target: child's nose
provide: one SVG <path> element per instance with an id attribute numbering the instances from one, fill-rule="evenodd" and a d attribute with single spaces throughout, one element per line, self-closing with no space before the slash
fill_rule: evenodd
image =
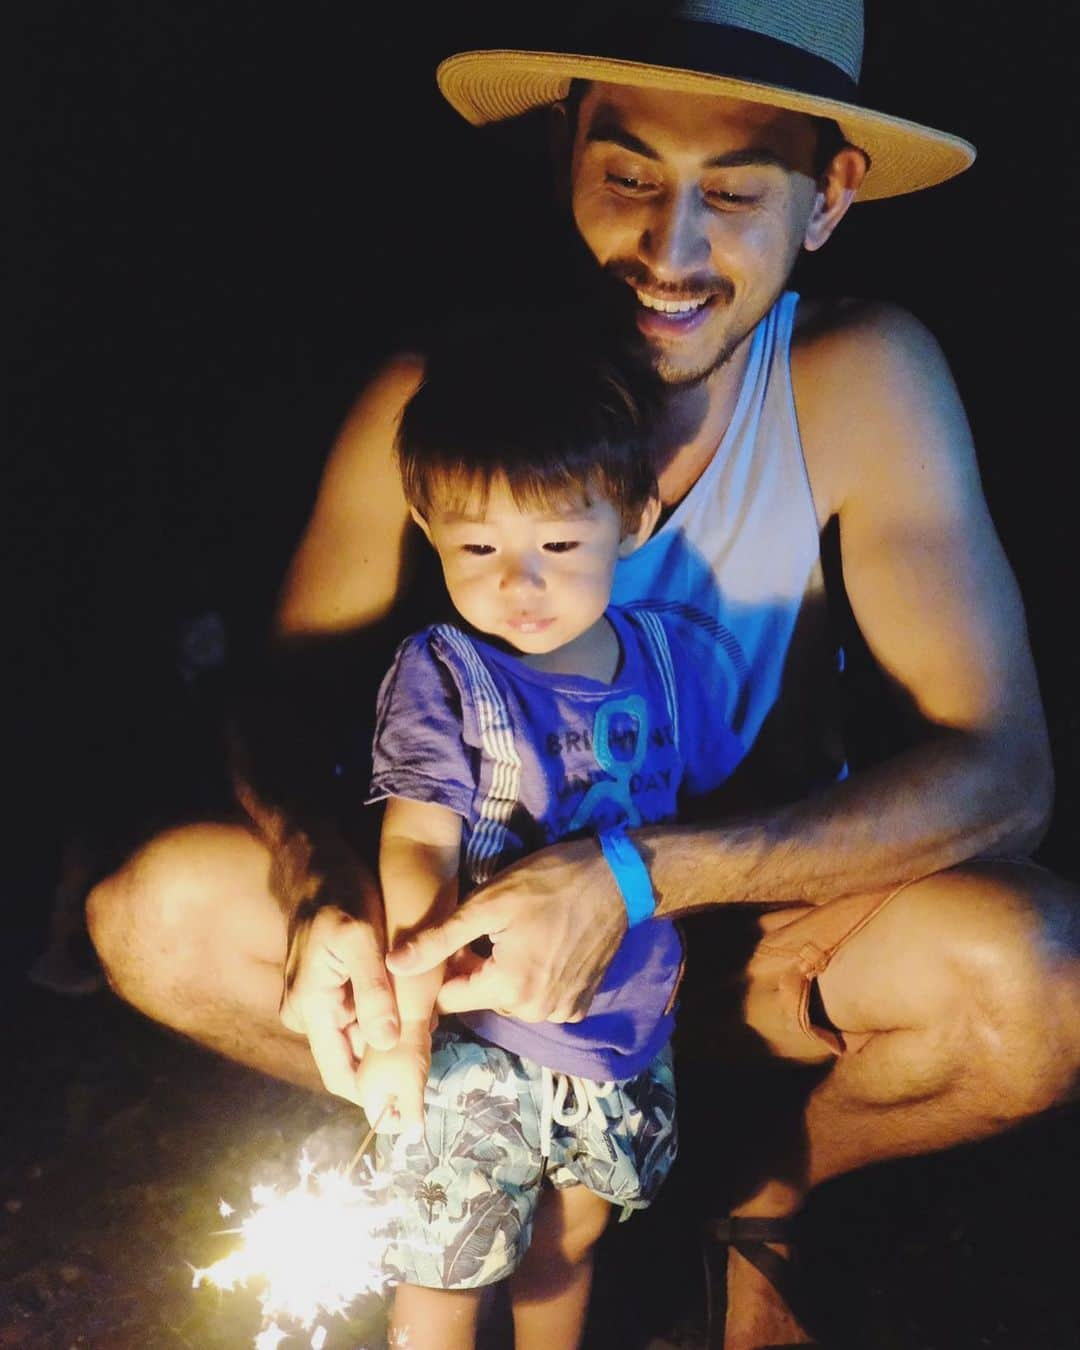
<path id="1" fill-rule="evenodd" d="M 542 571 L 537 562 L 527 557 L 519 557 L 507 560 L 501 580 L 501 589 L 510 592 L 543 589 L 544 585 Z"/>

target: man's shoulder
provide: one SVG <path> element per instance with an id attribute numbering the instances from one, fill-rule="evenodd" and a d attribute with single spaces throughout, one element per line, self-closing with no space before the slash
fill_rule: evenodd
<path id="1" fill-rule="evenodd" d="M 388 354 L 377 363 L 360 391 L 358 404 L 400 410 L 416 391 L 423 378 L 427 360 L 427 356 L 418 350 L 401 350 Z"/>
<path id="2" fill-rule="evenodd" d="M 883 348 L 894 347 L 901 351 L 928 337 L 928 330 L 910 311 L 890 301 L 856 297 L 834 298 L 813 297 L 801 299 L 796 312 L 792 341 L 792 362 L 823 363 L 841 360 L 865 351 L 868 344 Z"/>
<path id="3" fill-rule="evenodd" d="M 909 446 L 921 454 L 930 447 L 924 429 L 918 423 L 918 408 L 940 396 L 946 401 L 952 396 L 953 380 L 940 346 L 922 321 L 902 307 L 885 301 L 851 300 L 802 302 L 791 350 L 791 378 L 804 455 L 819 518 L 822 525 L 850 493 L 853 483 L 865 476 L 868 446 Z"/>
<path id="4" fill-rule="evenodd" d="M 801 422 L 829 426 L 836 422 L 850 422 L 853 415 L 884 410 L 917 384 L 924 389 L 952 380 L 941 349 L 928 327 L 911 312 L 891 302 L 859 299 L 829 301 L 816 300 L 800 303 L 791 350 L 792 381 Z"/>

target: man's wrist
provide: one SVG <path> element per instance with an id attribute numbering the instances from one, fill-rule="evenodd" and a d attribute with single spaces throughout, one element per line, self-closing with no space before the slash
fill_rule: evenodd
<path id="1" fill-rule="evenodd" d="M 626 910 L 628 926 L 632 928 L 652 917 L 655 912 L 656 902 L 647 867 L 636 847 L 622 828 L 599 833 L 598 840 L 601 851 L 610 869 Z"/>

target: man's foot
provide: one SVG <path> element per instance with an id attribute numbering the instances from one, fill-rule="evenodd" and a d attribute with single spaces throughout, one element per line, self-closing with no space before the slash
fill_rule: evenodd
<path id="1" fill-rule="evenodd" d="M 799 1319 L 793 1308 L 802 1302 L 792 1255 L 789 1219 L 737 1218 L 712 1221 L 708 1226 L 706 1239 L 714 1289 L 721 1284 L 721 1271 L 726 1295 L 722 1338 L 718 1327 L 711 1329 L 710 1350 L 785 1350 L 790 1347 L 816 1344 Z"/>
<path id="2" fill-rule="evenodd" d="M 778 1350 L 783 1347 L 815 1344 L 813 1339 L 798 1322 L 774 1285 L 733 1247 L 729 1247 L 727 1267 L 727 1306 L 723 1350 Z M 769 1248 L 784 1258 L 790 1257 L 790 1249 L 783 1244 L 769 1243 Z"/>

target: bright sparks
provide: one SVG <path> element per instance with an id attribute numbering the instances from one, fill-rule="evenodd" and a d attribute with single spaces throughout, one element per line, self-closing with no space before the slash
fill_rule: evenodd
<path id="1" fill-rule="evenodd" d="M 208 1268 L 194 1271 L 193 1287 L 208 1283 L 224 1291 L 247 1285 L 258 1286 L 264 1329 L 255 1337 L 255 1350 L 274 1350 L 288 1334 L 280 1329 L 282 1323 L 298 1325 L 307 1331 L 315 1328 L 310 1344 L 316 1350 L 325 1343 L 326 1329 L 316 1325 L 322 1317 L 344 1314 L 360 1296 L 385 1293 L 388 1281 L 383 1265 L 390 1227 L 401 1206 L 388 1197 L 389 1176 L 362 1167 L 355 1179 L 349 1168 L 316 1171 L 306 1154 L 301 1156 L 299 1185 L 282 1193 L 270 1186 L 255 1186 L 251 1194 L 256 1209 L 236 1229 L 243 1241 L 235 1251 Z M 233 1212 L 223 1200 L 219 1208 L 222 1215 Z"/>

